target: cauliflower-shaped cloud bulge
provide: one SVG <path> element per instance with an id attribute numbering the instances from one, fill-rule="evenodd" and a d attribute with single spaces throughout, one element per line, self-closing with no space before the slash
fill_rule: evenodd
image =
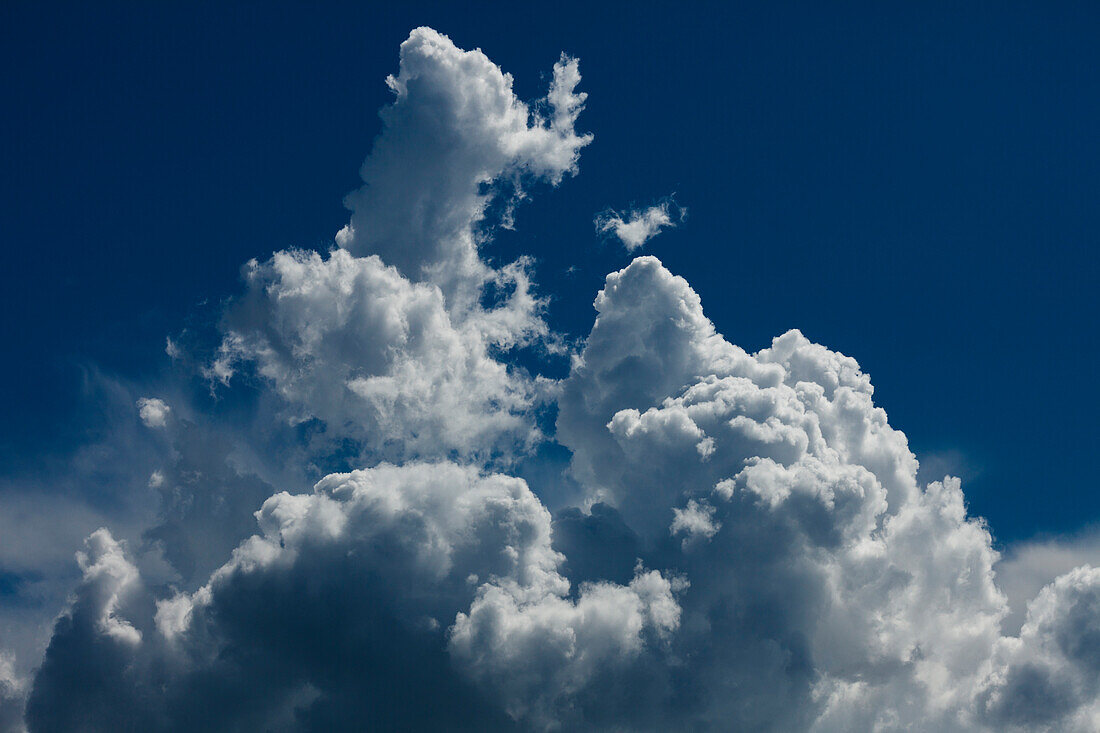
<path id="1" fill-rule="evenodd" d="M 487 205 L 495 198 L 505 197 L 506 209 L 523 196 L 522 183 L 541 180 L 555 185 L 576 169 L 579 152 L 592 138 L 573 131 L 586 96 L 573 90 L 580 80 L 577 61 L 564 56 L 555 66 L 549 92 L 535 112 L 513 94 L 511 78 L 479 51 L 463 51 L 436 30 L 419 28 L 401 46 L 400 73 L 387 79 L 396 100 L 382 111 L 383 131 L 362 168 L 363 187 L 346 198 L 352 221 L 335 236 L 340 247 L 326 257 L 313 252 L 280 251 L 265 263 L 250 262 L 245 269 L 246 294 L 232 306 L 224 322 L 225 338 L 208 375 L 226 384 L 244 366 L 270 382 L 285 405 L 284 416 L 292 422 L 320 419 L 333 442 L 354 441 L 368 459 L 400 460 L 458 455 L 482 458 L 526 449 L 538 435 L 531 414 L 543 400 L 546 384 L 494 359 L 492 353 L 532 344 L 548 346 L 542 299 L 532 291 L 526 258 L 495 270 L 478 256 Z"/>
<path id="2" fill-rule="evenodd" d="M 463 300 L 487 277 L 486 268 L 477 255 L 478 237 L 473 227 L 481 220 L 492 195 L 481 187 L 504 180 L 518 187 L 526 176 L 558 184 L 564 175 L 575 172 L 580 149 L 591 141 L 591 135 L 578 134 L 573 127 L 587 96 L 573 91 L 580 80 L 577 62 L 563 55 L 555 67 L 545 105 L 548 117 L 535 113 L 512 93 L 512 79 L 481 52 L 458 50 L 448 38 L 428 28 L 419 28 L 402 44 L 400 72 L 386 80 L 397 99 L 381 113 L 385 128 L 361 170 L 364 186 L 345 200 L 353 215 L 349 224 L 336 235 L 339 244 L 356 255 L 377 254 L 408 278 L 438 281 L 449 298 Z"/>
<path id="3" fill-rule="evenodd" d="M 994 583 L 992 539 L 981 521 L 967 518 L 959 480 L 949 478 L 921 489 L 916 482 L 917 463 L 903 434 L 889 427 L 885 412 L 873 404 L 871 383 L 854 360 L 811 343 L 795 330 L 777 338 L 770 347 L 752 356 L 721 338 L 703 314 L 696 294 L 652 257 L 643 257 L 609 277 L 597 300 L 597 322 L 564 387 L 557 438 L 574 451 L 574 472 L 588 486 L 592 501 L 611 505 L 637 533 L 644 556 L 656 567 L 674 568 L 691 582 L 681 597 L 681 628 L 672 645 L 685 665 L 679 671 L 693 704 L 672 718 L 699 728 L 852 730 L 897 729 L 972 730 L 1008 709 L 999 725 L 1022 721 L 1036 703 L 1048 719 L 1069 726 L 1097 696 L 1088 664 L 1050 663 L 1065 679 L 1045 704 L 1037 692 L 1014 709 L 998 704 L 1004 660 L 1017 645 L 1034 653 L 1039 644 L 1033 616 L 1021 639 L 1001 639 L 999 628 L 1007 605 Z M 1042 605 L 1065 610 L 1063 587 L 1069 577 L 1094 590 L 1097 576 L 1077 571 L 1040 595 Z M 1088 639 L 1088 624 L 1097 624 L 1097 608 L 1081 600 L 1071 628 Z"/>
<path id="4" fill-rule="evenodd" d="M 58 705 L 65 680 L 87 672 L 128 691 L 127 705 L 109 707 L 112 724 L 164 728 L 351 728 L 367 719 L 400 726 L 653 729 L 865 730 L 1095 729 L 1100 573 L 1083 567 L 1060 578 L 1032 603 L 1020 637 L 1002 637 L 1005 599 L 993 582 L 996 553 L 981 521 L 968 518 L 957 479 L 917 486 L 915 459 L 871 399 L 872 387 L 855 362 L 790 332 L 753 356 L 722 340 L 702 313 L 697 295 L 650 257 L 608 277 L 595 327 L 563 390 L 558 438 L 574 450 L 576 472 L 591 493 L 588 553 L 614 555 L 625 542 L 641 559 L 627 578 L 567 579 L 550 514 L 522 480 L 450 462 L 414 462 L 328 476 L 308 495 L 275 494 L 256 513 L 261 532 L 243 543 L 197 592 L 157 600 L 155 615 L 132 607 L 133 622 L 121 620 L 121 601 L 141 583 L 107 532 L 96 533 L 77 604 L 59 626 L 30 700 L 29 719 L 38 729 L 63 728 L 86 713 L 79 696 Z M 89 660 L 71 649 L 96 649 Z"/>
<path id="5" fill-rule="evenodd" d="M 160 600 L 145 634 L 114 616 L 120 596 L 138 582 L 136 569 L 122 558 L 118 545 L 104 529 L 94 534 L 95 556 L 88 561 L 77 605 L 59 625 L 28 705 L 33 729 L 68 730 L 79 727 L 93 709 L 101 729 L 188 730 L 361 727 L 363 720 L 397 726 L 483 727 L 506 724 L 512 716 L 547 726 L 582 704 L 574 699 L 604 674 L 628 671 L 647 649 L 678 628 L 679 614 L 671 583 L 657 572 L 640 570 L 630 585 L 588 584 L 571 597 L 569 583 L 557 570 L 562 558 L 551 546 L 551 516 L 522 480 L 449 463 L 415 463 L 400 467 L 389 465 L 326 477 L 310 495 L 275 494 L 256 514 L 262 532 L 242 544 L 196 593 Z M 60 696 L 77 674 L 94 674 L 101 687 L 72 701 Z M 102 689 L 117 686 L 122 697 L 99 698 Z"/>
<path id="6" fill-rule="evenodd" d="M 1019 637 L 1002 639 L 997 646 L 993 675 L 979 698 L 990 726 L 1047 730 L 1096 730 L 1100 725 L 1100 568 L 1080 567 L 1062 576 L 1041 591 L 1037 598 L 1029 604 L 1026 621 Z"/>
<path id="7" fill-rule="evenodd" d="M 280 492 L 251 504 L 259 531 L 243 539 L 237 517 L 204 510 L 271 493 L 268 483 L 236 471 L 181 419 L 164 422 L 179 455 L 159 471 L 165 521 L 145 536 L 158 541 L 186 587 L 177 590 L 139 570 L 139 560 L 105 528 L 94 533 L 79 561 L 84 575 L 29 688 L 25 718 L 31 730 L 760 730 L 1096 730 L 1100 723 L 1100 571 L 1080 567 L 1054 580 L 1032 602 L 1018 637 L 1002 635 L 1008 603 L 994 581 L 997 556 L 982 520 L 968 517 L 959 480 L 949 477 L 922 487 L 905 435 L 891 427 L 858 363 L 790 331 L 754 355 L 728 342 L 704 314 L 698 294 L 651 256 L 609 275 L 595 302 L 598 316 L 566 379 L 554 384 L 508 365 L 509 348 L 552 341 L 526 260 L 494 268 L 477 255 L 490 196 L 535 177 L 554 184 L 573 171 L 587 137 L 572 130 L 582 105 L 576 61 L 559 61 L 541 117 L 512 95 L 511 79 L 479 52 L 463 52 L 434 30 L 418 29 L 404 43 L 383 133 L 363 168 L 364 187 L 347 199 L 353 215 L 332 253 L 282 252 L 245 268 L 246 289 L 224 316 L 222 347 L 208 374 L 226 383 L 247 368 L 291 423 L 320 421 L 335 442 L 350 441 L 363 469 L 329 474 L 306 493 Z M 551 399 L 557 402 L 556 440 L 573 452 L 569 469 L 585 501 L 552 514 L 508 460 L 544 439 L 532 414 Z M 26 685 L 0 663 L 0 721 L 20 705 Z"/>
<path id="8" fill-rule="evenodd" d="M 234 306 L 227 320 L 229 330 L 216 369 L 243 362 L 251 364 L 282 401 L 286 418 L 293 422 L 319 419 L 332 439 L 351 439 L 368 455 L 395 460 L 446 456 L 453 453 L 481 458 L 524 448 L 539 436 L 531 413 L 544 398 L 545 386 L 492 357 L 491 351 L 531 342 L 547 333 L 522 265 L 509 266 L 498 274 L 514 287 L 506 303 L 494 310 L 448 311 L 443 293 L 433 284 L 412 282 L 374 256 L 358 258 L 341 249 L 324 258 L 314 252 L 279 252 L 267 264 L 250 263 L 246 271 L 247 293 Z"/>

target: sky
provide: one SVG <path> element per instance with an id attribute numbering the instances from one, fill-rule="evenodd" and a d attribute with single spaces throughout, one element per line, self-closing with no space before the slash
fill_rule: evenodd
<path id="1" fill-rule="evenodd" d="M 6 3 L 0 11 L 2 138 L 0 228 L 5 254 L 0 323 L 8 347 L 0 371 L 0 730 L 67 730 L 79 719 L 101 729 L 354 728 L 366 718 L 384 727 L 668 727 L 833 730 L 916 725 L 934 729 L 1092 729 L 1100 720 L 1100 574 L 1100 496 L 1092 487 L 1093 380 L 1100 180 L 1100 12 L 1087 4 L 712 4 L 680 8 L 559 3 L 550 8 L 266 4 L 262 6 Z M 412 702 L 420 686 L 439 691 L 427 711 Z M 78 674 L 103 680 L 100 688 L 73 694 Z M 424 538 L 436 555 L 402 544 L 401 533 Z"/>

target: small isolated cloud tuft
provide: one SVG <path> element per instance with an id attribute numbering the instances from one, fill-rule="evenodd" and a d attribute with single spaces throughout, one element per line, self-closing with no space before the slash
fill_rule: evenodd
<path id="1" fill-rule="evenodd" d="M 678 205 L 670 195 L 667 199 L 645 209 L 632 209 L 620 213 L 610 208 L 597 215 L 594 221 L 597 232 L 604 234 L 612 234 L 618 238 L 629 252 L 633 252 L 666 228 L 676 227 L 685 217 L 688 210 Z"/>
<path id="2" fill-rule="evenodd" d="M 169 405 L 159 398 L 143 398 L 137 399 L 137 405 L 139 412 L 139 417 L 146 426 L 150 428 L 166 428 L 168 416 L 171 411 Z"/>

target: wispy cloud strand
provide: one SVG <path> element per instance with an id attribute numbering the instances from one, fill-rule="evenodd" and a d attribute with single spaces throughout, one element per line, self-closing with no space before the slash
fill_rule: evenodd
<path id="1" fill-rule="evenodd" d="M 597 215 L 594 221 L 597 232 L 616 236 L 629 252 L 635 251 L 666 228 L 677 226 L 686 216 L 686 209 L 678 206 L 671 196 L 652 206 L 642 209 L 632 209 L 622 212 L 609 209 Z"/>

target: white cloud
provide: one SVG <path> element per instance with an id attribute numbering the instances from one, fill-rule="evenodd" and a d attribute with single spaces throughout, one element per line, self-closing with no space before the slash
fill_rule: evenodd
<path id="1" fill-rule="evenodd" d="M 128 644 L 139 644 L 142 634 L 127 621 L 115 615 L 122 596 L 138 580 L 138 571 L 124 555 L 121 545 L 113 538 L 108 530 L 101 528 L 90 535 L 86 542 L 86 551 L 77 553 L 78 564 L 84 575 L 84 583 L 73 608 L 74 617 L 87 614 L 94 625 L 96 631 L 114 640 Z"/>
<path id="2" fill-rule="evenodd" d="M 0 650 L 10 653 L 16 679 L 24 681 L 26 693 L 50 641 L 59 615 L 67 606 L 83 574 L 73 557 L 86 538 L 99 527 L 108 526 L 120 537 L 140 538 L 143 529 L 156 518 L 158 496 L 147 488 L 147 478 L 154 469 L 170 459 L 171 439 L 166 440 L 182 421 L 169 419 L 166 429 L 149 430 L 138 417 L 137 400 L 142 394 L 171 395 L 162 385 L 133 387 L 90 368 L 86 373 L 85 408 L 93 408 L 105 426 L 96 439 L 27 472 L 0 477 Z M 148 564 L 141 543 L 135 561 L 142 568 Z M 13 707 L 0 704 L 0 719 Z"/>
<path id="3" fill-rule="evenodd" d="M 532 414 L 546 398 L 548 384 L 504 365 L 495 355 L 524 345 L 556 348 L 542 316 L 545 301 L 534 293 L 525 259 L 494 269 L 478 256 L 488 203 L 496 196 L 522 197 L 522 184 L 533 179 L 555 184 L 576 169 L 579 151 L 592 139 L 573 130 L 586 95 L 573 91 L 580 80 L 577 61 L 564 56 L 555 66 L 548 97 L 532 109 L 513 95 L 511 79 L 479 51 L 462 51 L 436 31 L 420 27 L 402 44 L 400 72 L 387 80 L 396 98 L 382 113 L 384 127 L 362 169 L 364 187 L 346 197 L 352 220 L 336 237 L 340 247 L 325 257 L 313 252 L 278 252 L 266 263 L 249 262 L 245 275 L 247 291 L 230 309 L 219 356 L 209 367 L 208 376 L 227 384 L 243 366 L 252 366 L 286 404 L 285 417 L 295 423 L 318 418 L 333 441 L 355 440 L 365 461 L 456 456 L 507 456 L 526 450 L 540 437 Z"/>
<path id="4" fill-rule="evenodd" d="M 546 119 L 514 95 L 511 78 L 478 50 L 466 51 L 456 48 L 449 38 L 429 28 L 417 28 L 401 46 L 399 73 L 386 79 L 396 98 L 382 113 L 384 127 L 361 171 L 365 185 L 345 199 L 352 212 L 351 222 L 337 235 L 338 244 L 358 256 L 374 254 L 412 280 L 428 279 L 441 285 L 448 299 L 464 299 L 489 276 L 477 253 L 479 225 L 494 191 L 484 192 L 482 187 L 501 181 L 518 188 L 530 177 L 556 184 L 566 175 L 575 172 L 580 149 L 591 141 L 591 135 L 578 134 L 573 126 L 584 105 L 585 94 L 573 91 L 580 80 L 577 62 L 563 55 L 556 65 L 546 102 Z"/>
<path id="5" fill-rule="evenodd" d="M 169 405 L 159 398 L 150 398 L 144 397 L 137 400 L 137 406 L 139 410 L 139 417 L 146 426 L 150 428 L 164 428 L 167 424 L 168 417 L 171 411 Z"/>
<path id="6" fill-rule="evenodd" d="M 123 617 L 124 598 L 144 588 L 121 548 L 103 529 L 92 536 L 77 601 L 58 631 L 28 703 L 32 722 L 62 725 L 82 702 L 56 703 L 77 663 L 122 689 L 127 705 L 108 711 L 113 726 L 158 719 L 200 728 L 211 720 L 262 728 L 310 717 L 347 727 L 367 709 L 384 719 L 429 727 L 454 723 L 497 728 L 508 718 L 527 728 L 613 726 L 640 729 L 730 727 L 832 731 L 863 729 L 1001 730 L 1015 727 L 1089 730 L 1097 713 L 1095 623 L 1100 614 L 1098 571 L 1075 569 L 1038 594 L 1019 638 L 1001 634 L 1007 603 L 993 581 L 997 554 L 982 522 L 967 518 L 960 483 L 953 478 L 921 487 L 904 437 L 873 404 L 871 383 L 855 361 L 790 332 L 750 355 L 717 335 L 690 287 L 651 258 L 641 258 L 609 278 L 597 301 L 599 317 L 562 393 L 558 437 L 574 449 L 574 470 L 602 509 L 587 526 L 590 554 L 617 554 L 633 532 L 642 561 L 624 581 L 596 577 L 573 588 L 564 573 L 549 512 L 521 479 L 447 461 L 405 463 L 328 476 L 309 494 L 276 493 L 257 512 L 261 533 L 241 543 L 197 591 L 156 599 L 157 617 Z M 202 679 L 233 692 L 198 712 L 179 700 Z M 444 693 L 430 712 L 410 697 L 380 695 L 425 679 Z M 64 659 L 58 649 L 101 648 L 99 659 Z M 330 672 L 345 653 L 358 661 L 335 680 Z M 254 675 L 254 665 L 264 668 L 263 684 L 233 682 Z M 609 531 L 619 515 L 628 529 Z"/>
<path id="7" fill-rule="evenodd" d="M 459 665 L 502 703 L 509 716 L 541 728 L 553 728 L 576 716 L 576 708 L 599 676 L 606 678 L 629 670 L 645 651 L 647 634 L 658 640 L 679 628 L 680 610 L 673 596 L 671 582 L 656 571 L 637 574 L 627 587 L 605 582 L 585 585 L 575 602 L 554 593 L 531 597 L 525 589 L 495 585 L 482 586 L 468 614 L 460 612 L 450 633 L 449 648 Z"/>
<path id="8" fill-rule="evenodd" d="M 246 273 L 247 291 L 227 317 L 227 334 L 214 370 L 228 378 L 239 365 L 251 365 L 285 403 L 285 417 L 295 423 L 319 418 L 333 438 L 357 440 L 369 457 L 401 460 L 451 455 L 482 456 L 522 449 L 538 437 L 531 413 L 543 399 L 542 384 L 494 359 L 492 352 L 536 341 L 548 333 L 540 316 L 541 302 L 531 294 L 526 268 L 521 263 L 501 270 L 496 280 L 513 288 L 509 297 L 496 308 L 449 311 L 442 291 L 432 283 L 412 282 L 374 256 L 358 257 L 337 249 L 325 257 L 313 252 L 279 252 L 267 264 L 250 263 Z"/>
<path id="9" fill-rule="evenodd" d="M 670 526 L 670 532 L 674 535 L 686 533 L 687 537 L 682 541 L 686 544 L 697 538 L 710 538 L 721 528 L 721 524 L 714 521 L 715 508 L 704 500 L 700 501 L 691 498 L 685 508 L 673 508 L 673 520 Z"/>
<path id="10" fill-rule="evenodd" d="M 502 197 L 505 220 L 530 181 L 561 182 L 590 138 L 573 130 L 583 103 L 576 61 L 562 56 L 546 98 L 530 106 L 515 98 L 510 78 L 478 51 L 464 52 L 434 30 L 417 28 L 403 45 L 381 136 L 361 170 L 365 185 L 346 199 L 352 215 L 330 254 L 287 250 L 245 267 L 245 290 L 224 313 L 221 346 L 206 374 L 224 384 L 259 384 L 255 423 L 277 414 L 282 426 L 243 433 L 191 422 L 190 403 L 171 398 L 188 420 L 175 420 L 161 398 L 137 400 L 142 423 L 165 430 L 165 455 L 135 449 L 132 482 L 161 506 L 144 528 L 142 554 L 162 556 L 173 568 L 158 577 L 105 528 L 92 532 L 78 561 L 82 576 L 26 697 L 31 729 L 360 729 L 364 720 L 393 729 L 580 729 L 913 730 L 1096 729 L 1100 712 L 1100 571 L 1076 567 L 1093 552 L 1090 542 L 1021 545 L 999 564 L 984 522 L 968 516 L 960 482 L 950 477 L 924 485 L 905 435 L 891 427 L 858 363 L 791 330 L 754 355 L 727 341 L 704 314 L 698 293 L 650 256 L 608 276 L 594 303 L 598 316 L 565 381 L 554 383 L 508 363 L 516 347 L 554 347 L 527 259 L 492 267 L 477 254 L 494 223 L 484 219 L 493 196 Z M 570 471 L 584 505 L 552 514 L 523 479 L 508 474 L 539 440 L 538 412 L 557 398 L 557 440 L 572 452 Z M 644 212 L 610 213 L 601 227 L 633 250 L 675 219 L 672 200 Z M 0 723 L 23 701 L 23 682 L 0 661 Z M 324 475 L 311 492 L 273 490 L 273 476 Z M 0 549 L 6 567 L 35 544 L 31 528 Z M 1006 635 L 1003 619 L 1032 595 L 1019 635 Z M 331 473 L 320 469 L 330 454 L 364 469 Z M 183 364 L 183 347 L 169 340 L 168 353 Z M 125 421 L 136 431 L 129 394 Z"/>
<path id="11" fill-rule="evenodd" d="M 1068 572 L 1043 589 L 1028 606 L 1026 621 L 1018 638 L 1008 637 L 999 642 L 988 684 L 980 696 L 982 712 L 993 727 L 1015 729 L 1073 731 L 1084 733 L 1097 730 L 1100 720 L 1100 569 L 1083 566 Z"/>
<path id="12" fill-rule="evenodd" d="M 683 683 L 691 692 L 696 723 L 749 728 L 839 730 L 928 726 L 941 730 L 973 730 L 987 720 L 979 702 L 995 652 L 1003 643 L 999 628 L 1007 605 L 993 581 L 997 554 L 982 523 L 967 518 L 959 481 L 950 479 L 921 488 L 905 436 L 890 427 L 883 411 L 873 405 L 871 384 L 854 360 L 813 344 L 796 331 L 777 338 L 771 347 L 752 356 L 723 340 L 703 314 L 697 295 L 650 256 L 612 275 L 596 300 L 598 319 L 563 391 L 557 437 L 574 451 L 573 471 L 596 500 L 612 503 L 645 543 L 656 543 L 672 529 L 695 539 L 648 557 L 648 563 L 682 569 L 692 585 L 681 599 L 681 628 L 672 645 L 682 656 L 695 649 Z"/>
<path id="13" fill-rule="evenodd" d="M 614 234 L 630 253 L 637 250 L 646 242 L 660 233 L 662 229 L 676 226 L 684 217 L 687 212 L 670 198 L 646 209 L 634 209 L 623 212 L 619 212 L 609 209 L 597 215 L 594 221 L 597 232 Z"/>
<path id="14" fill-rule="evenodd" d="M 1100 532 L 1092 529 L 1073 536 L 1039 539 L 1017 543 L 1007 548 L 1004 556 L 996 566 L 998 585 L 1005 593 L 1009 603 L 1010 613 L 1005 622 L 1005 633 L 1016 635 L 1025 620 L 1027 603 L 1036 597 L 1039 591 L 1059 576 L 1083 565 L 1100 566 Z"/>

